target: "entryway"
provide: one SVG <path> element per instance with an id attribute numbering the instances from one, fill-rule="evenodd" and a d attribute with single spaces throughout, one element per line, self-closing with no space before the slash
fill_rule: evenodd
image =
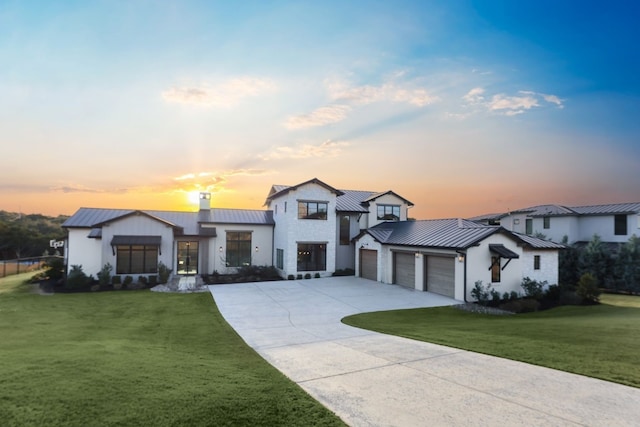
<path id="1" fill-rule="evenodd" d="M 179 241 L 177 244 L 177 263 L 176 261 L 177 269 L 176 274 L 181 275 L 194 275 L 198 274 L 198 241 Z"/>

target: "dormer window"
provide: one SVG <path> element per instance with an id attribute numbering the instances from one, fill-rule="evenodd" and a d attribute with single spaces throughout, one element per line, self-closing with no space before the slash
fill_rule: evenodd
<path id="1" fill-rule="evenodd" d="M 298 201 L 298 219 L 306 219 L 327 220 L 328 204 L 327 202 L 313 201 Z"/>
<path id="2" fill-rule="evenodd" d="M 377 205 L 377 219 L 383 221 L 400 221 L 400 205 Z"/>

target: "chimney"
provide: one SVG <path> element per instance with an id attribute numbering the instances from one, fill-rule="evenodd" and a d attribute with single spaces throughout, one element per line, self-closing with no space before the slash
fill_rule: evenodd
<path id="1" fill-rule="evenodd" d="M 199 197 L 199 208 L 201 211 L 204 210 L 210 210 L 211 208 L 211 193 L 204 192 L 200 192 Z"/>

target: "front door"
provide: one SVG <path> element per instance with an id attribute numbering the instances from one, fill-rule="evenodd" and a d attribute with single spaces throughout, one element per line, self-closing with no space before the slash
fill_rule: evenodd
<path id="1" fill-rule="evenodd" d="M 193 275 L 198 274 L 198 241 L 179 241 L 177 251 L 177 274 L 182 275 Z"/>

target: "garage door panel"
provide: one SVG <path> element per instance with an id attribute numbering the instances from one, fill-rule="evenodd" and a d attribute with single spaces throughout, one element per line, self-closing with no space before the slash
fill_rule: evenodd
<path id="1" fill-rule="evenodd" d="M 427 280 L 427 291 L 447 296 L 453 298 L 455 294 L 455 286 L 454 273 L 455 269 L 454 258 L 431 256 L 427 256 L 427 272 L 426 276 Z"/>
<path id="2" fill-rule="evenodd" d="M 375 250 L 360 249 L 360 277 L 367 279 L 377 281 L 377 251 Z"/>
<path id="3" fill-rule="evenodd" d="M 395 278 L 394 283 L 409 288 L 415 288 L 415 255 L 412 253 L 408 254 L 399 252 L 394 254 L 394 272 Z"/>

